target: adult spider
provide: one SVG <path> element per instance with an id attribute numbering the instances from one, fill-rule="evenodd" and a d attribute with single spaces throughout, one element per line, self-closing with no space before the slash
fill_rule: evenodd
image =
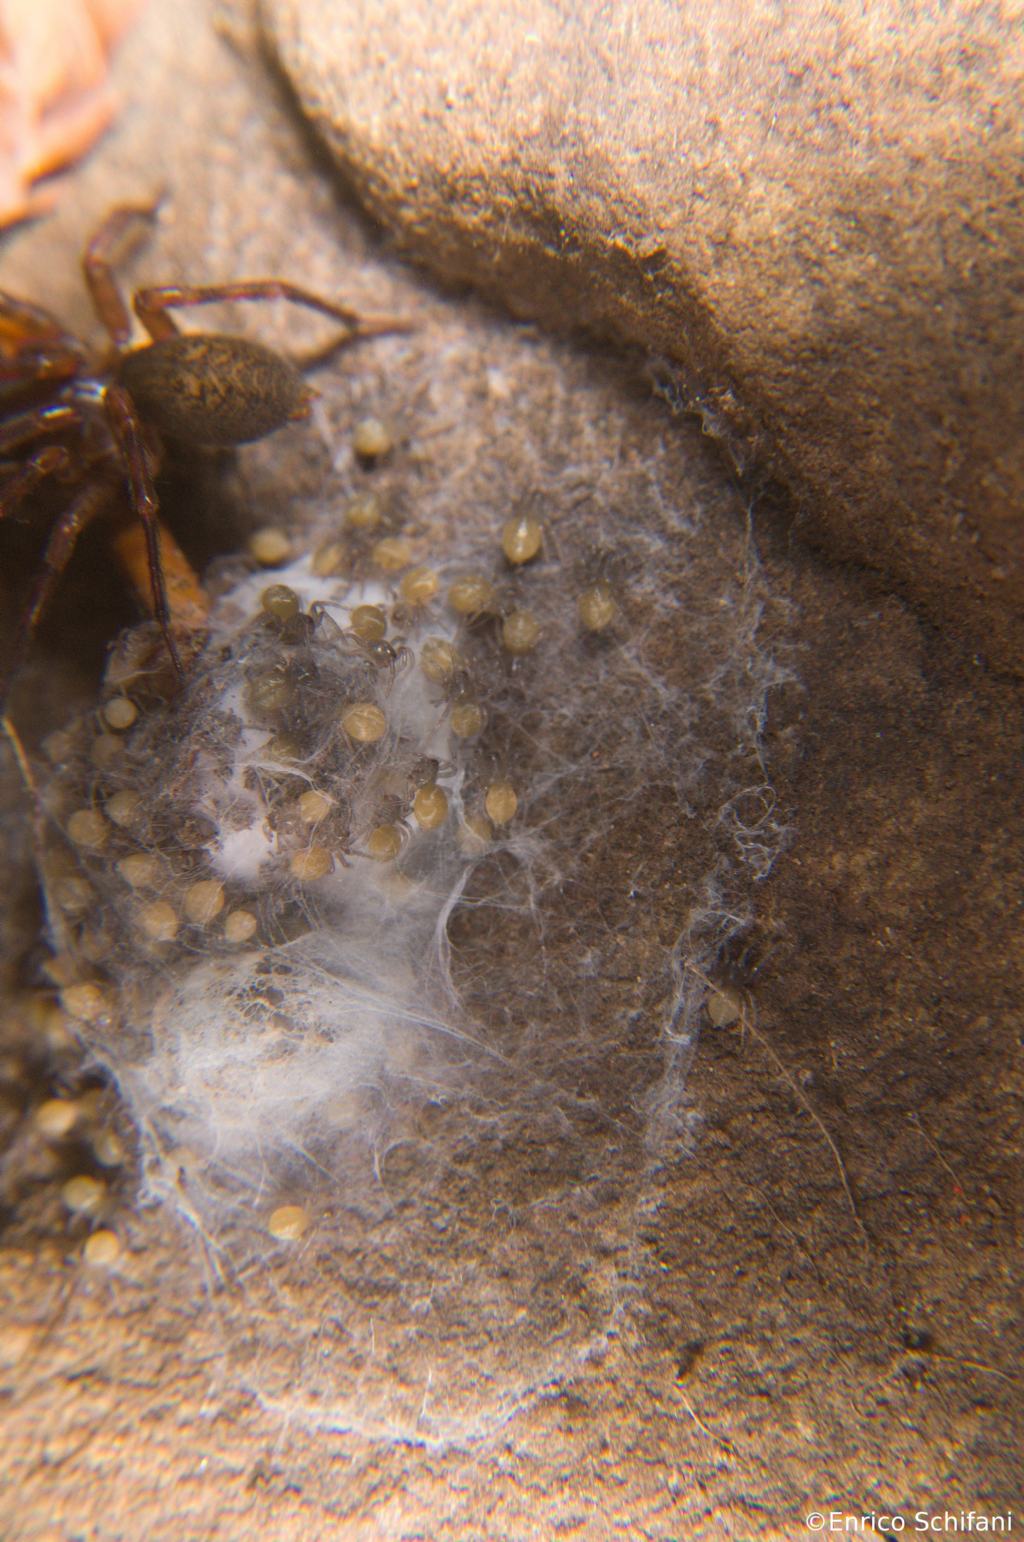
<path id="1" fill-rule="evenodd" d="M 260 439 L 292 420 L 307 417 L 314 394 L 302 379 L 298 364 L 248 338 L 212 333 L 182 334 L 170 313 L 177 308 L 227 301 L 284 299 L 309 308 L 345 325 L 344 335 L 304 362 L 315 363 L 354 339 L 408 328 L 393 318 L 367 318 L 287 282 L 273 279 L 200 286 L 169 285 L 138 290 L 133 309 L 151 341 L 131 347 L 132 318 L 114 275 L 115 261 L 139 226 L 154 219 L 158 204 L 114 208 L 88 244 L 82 259 L 85 280 L 96 312 L 111 340 L 108 350 L 97 358 L 45 310 L 0 292 L 0 521 L 12 516 L 48 478 L 69 485 L 69 501 L 53 522 L 39 570 L 0 672 L 0 715 L 29 647 L 32 635 L 83 530 L 126 495 L 142 534 L 152 609 L 179 682 L 185 676 L 174 628 L 189 632 L 188 610 L 201 595 L 186 561 L 159 520 L 154 476 L 162 461 L 165 440 L 221 449 Z M 183 595 L 179 603 L 170 595 L 166 569 Z"/>

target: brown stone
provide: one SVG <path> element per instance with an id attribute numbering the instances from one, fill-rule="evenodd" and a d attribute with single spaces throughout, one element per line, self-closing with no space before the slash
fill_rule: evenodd
<path id="1" fill-rule="evenodd" d="M 566 7 L 530 0 L 509 6 L 461 0 L 440 10 L 431 0 L 380 0 L 372 6 L 328 0 L 268 0 L 267 25 L 299 100 L 362 198 L 409 252 L 447 278 L 472 281 L 519 313 L 633 342 L 670 361 L 678 395 L 745 466 L 789 484 L 801 526 L 836 554 L 881 569 L 948 631 L 970 639 L 998 664 L 1024 669 L 1024 458 L 1021 149 L 1022 8 L 961 3 L 936 13 L 894 1 L 861 14 L 841 6 L 642 3 Z"/>
<path id="2" fill-rule="evenodd" d="M 1019 1492 L 1021 1322 L 1019 1304 L 1020 913 L 1019 701 L 1012 682 L 968 659 L 864 573 L 823 562 L 759 505 L 752 523 L 760 570 L 742 541 L 744 505 L 706 442 L 603 353 L 559 349 L 561 388 L 541 397 L 516 333 L 471 304 L 447 303 L 382 258 L 317 166 L 243 32 L 222 47 L 201 0 L 150 8 L 118 66 L 126 112 L 50 223 L 22 232 L 4 249 L 2 282 L 91 330 L 76 253 L 109 204 L 168 185 L 165 219 L 127 276 L 137 283 L 280 274 L 369 309 L 415 315 L 412 338 L 355 350 L 318 375 L 325 434 L 302 423 L 242 454 L 247 523 L 216 525 L 208 544 L 243 551 L 252 528 L 280 525 L 299 549 L 309 504 L 323 496 L 344 509 L 345 472 L 331 464 L 355 421 L 385 411 L 405 442 L 381 477 L 405 475 L 405 508 L 427 519 L 422 493 L 446 478 L 462 495 L 467 518 L 493 521 L 506 483 L 482 485 L 494 434 L 479 405 L 506 412 L 507 450 L 524 486 L 539 467 L 562 498 L 569 475 L 552 447 L 566 400 L 596 390 L 593 455 L 570 470 L 616 503 L 616 463 L 678 465 L 666 485 L 673 508 L 715 509 L 688 559 L 712 576 L 743 551 L 767 597 L 761 639 L 794 677 L 770 699 L 764 761 L 792 842 L 768 879 L 754 885 L 757 924 L 720 973 L 748 1010 L 738 1025 L 707 1029 L 693 1054 L 683 1107 L 694 1114 L 692 1143 L 650 1171 L 651 1200 L 618 1250 L 588 1249 L 585 1271 L 550 1289 L 551 1253 L 524 1254 L 551 1303 L 581 1318 L 588 1291 L 607 1291 L 616 1307 L 603 1355 L 579 1355 L 559 1385 L 526 1367 L 530 1395 L 487 1441 L 443 1450 L 286 1415 L 304 1378 L 336 1379 L 362 1406 L 387 1383 L 393 1344 L 345 1340 L 337 1325 L 346 1295 L 373 1310 L 363 1271 L 289 1252 L 282 1275 L 236 1277 L 152 1209 L 139 1212 L 133 1167 L 109 1179 L 120 1257 L 110 1274 L 81 1267 L 84 1233 L 61 1205 L 59 1177 L 43 1169 L 31 1109 L 55 1091 L 42 1043 L 56 1040 L 58 1086 L 73 1087 L 77 1064 L 69 1041 L 4 1003 L 0 1033 L 0 1297 L 0 1486 L 16 1494 L 18 1536 L 311 1538 L 606 1536 L 790 1539 L 799 1534 L 820 1473 L 858 1516 L 884 1494 L 908 1510 L 1007 1510 Z M 680 857 L 694 834 L 649 810 L 626 830 L 601 809 L 592 887 L 620 967 L 589 983 L 597 1024 L 614 1042 L 608 1084 L 635 1118 L 637 1049 L 662 1006 L 656 984 L 686 919 Z M 99 531 L 68 577 L 13 707 L 28 738 L 60 725 L 72 707 L 94 706 L 106 635 L 130 616 Z M 43 955 L 31 902 L 32 805 L 8 756 L 2 781 L 5 985 L 24 982 Z M 482 1347 L 507 1365 L 535 1306 L 527 1288 L 507 1322 L 467 1310 L 452 1322 L 464 1351 L 436 1357 L 430 1399 L 443 1410 L 455 1381 L 500 1399 L 503 1383 L 480 1373 Z M 470 1149 L 458 1176 L 465 1202 L 450 1280 L 481 1278 L 498 1241 L 530 1234 L 494 1205 L 495 1176 Z M 588 1185 L 593 1160 L 624 1137 L 614 1121 L 579 1146 L 587 1239 L 603 1241 L 620 1196 Z M 257 306 L 237 322 L 278 345 L 310 344 L 295 313 Z M 376 53 L 399 60 L 424 40 L 415 18 L 379 18 Z M 481 998 L 514 986 L 520 954 L 507 946 L 475 973 Z M 374 163 L 384 168 L 405 131 L 396 110 L 382 126 Z M 577 515 L 599 551 L 615 526 L 583 499 Z M 467 60 L 456 78 L 496 95 L 498 80 Z M 275 1337 L 300 1327 L 297 1359 L 274 1359 Z M 181 536 L 196 540 L 201 511 L 185 496 Z M 805 513 L 821 529 L 839 516 L 809 497 Z M 566 1190 L 537 1151 L 533 1181 Z M 560 1338 L 554 1312 L 549 1339 L 536 1333 L 537 1366 Z M 653 618 L 670 653 L 677 610 Z M 345 1213 L 346 1248 L 359 1249 L 360 1217 Z M 396 1251 L 421 1215 L 396 1215 Z M 641 624 L 628 641 L 642 661 L 651 642 Z M 607 320 L 628 285 L 606 285 Z M 456 922 L 472 945 L 475 916 L 467 909 Z M 18 597 L 4 568 L 7 614 Z M 755 360 L 753 335 L 732 346 Z"/>

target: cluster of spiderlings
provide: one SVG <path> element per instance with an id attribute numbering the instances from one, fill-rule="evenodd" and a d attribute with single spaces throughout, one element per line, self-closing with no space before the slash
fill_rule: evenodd
<path id="1" fill-rule="evenodd" d="M 345 508 L 338 533 L 273 573 L 253 573 L 221 604 L 211 642 L 179 700 L 147 697 L 147 676 L 124 676 L 94 715 L 59 736 L 51 749 L 60 766 L 47 795 L 54 838 L 46 861 L 49 904 L 70 975 L 63 1000 L 94 1044 L 116 1038 L 119 1061 L 140 1001 L 165 1059 L 180 1019 L 192 1025 L 212 991 L 230 1004 L 210 1058 L 209 1099 L 222 1093 L 243 1033 L 256 1077 L 264 1076 L 300 1030 L 320 1037 L 341 1086 L 355 1074 L 361 1090 L 340 1121 L 376 1139 L 374 1109 L 395 1071 L 436 1089 L 442 1074 L 434 1056 L 423 1053 L 423 1020 L 432 1016 L 443 1038 L 451 1029 L 451 1002 L 441 970 L 444 918 L 478 860 L 493 851 L 537 849 L 530 831 L 530 756 L 517 759 L 509 724 L 525 725 L 547 645 L 587 647 L 587 637 L 608 629 L 618 610 L 606 579 L 567 594 L 560 564 L 544 561 L 544 531 L 534 515 L 513 516 L 466 562 L 438 559 L 402 530 L 384 535 L 380 500 L 366 492 Z M 336 1091 L 326 1084 L 274 1104 L 273 1133 L 287 1152 L 335 1135 Z M 249 1137 L 212 1103 L 174 1134 L 240 1167 Z M 309 967 L 343 976 L 362 1003 L 357 1011 L 310 1010 L 308 990 L 294 982 Z M 400 936 L 415 965 L 398 970 L 398 998 L 386 1001 L 380 982 L 394 968 L 383 935 Z M 599 592 L 607 606 L 596 621 L 586 603 Z"/>
<path id="2" fill-rule="evenodd" d="M 118 648 L 101 708 L 53 743 L 53 771 L 40 774 L 47 810 L 45 872 L 60 989 L 92 1060 L 109 1071 L 139 1132 L 140 1199 L 160 1201 L 213 1243 L 202 1255 L 246 1267 L 247 1376 L 266 1406 L 337 1427 L 423 1436 L 428 1388 L 445 1383 L 445 1409 L 432 1408 L 428 1433 L 462 1439 L 585 1359 L 619 1309 L 622 1281 L 598 1259 L 631 1259 L 651 1163 L 686 1124 L 678 1095 L 699 976 L 745 912 L 748 849 L 769 857 L 778 833 L 762 815 L 757 733 L 771 666 L 754 642 L 760 596 L 732 499 L 681 494 L 684 447 L 650 434 L 646 412 L 563 356 L 573 390 L 553 392 L 551 351 L 532 340 L 520 354 L 515 386 L 468 348 L 430 357 L 473 430 L 416 450 L 414 405 L 395 413 L 413 428 L 408 440 L 367 432 L 335 462 L 348 502 L 310 506 L 310 529 L 267 498 L 249 558 L 221 572 L 206 645 L 173 700 L 141 632 Z M 337 1324 L 329 1356 L 309 1356 L 308 1322 Z M 282 1314 L 283 1280 L 301 1288 L 301 1314 Z"/>
<path id="3" fill-rule="evenodd" d="M 309 925 L 309 886 L 367 860 L 414 867 L 424 838 L 446 824 L 481 837 L 511 823 L 523 797 L 491 749 L 474 768 L 473 748 L 488 725 L 488 690 L 506 698 L 513 678 L 542 647 L 546 625 L 530 604 L 528 567 L 543 553 L 543 528 L 532 515 L 509 519 L 490 558 L 475 568 L 415 561 L 413 544 L 402 535 L 380 537 L 378 501 L 369 493 L 353 501 L 343 519 L 349 542 L 327 541 L 279 573 L 274 583 L 250 582 L 233 595 L 230 608 L 243 617 L 232 629 L 230 674 L 222 670 L 223 649 L 196 672 L 185 704 L 146 703 L 145 678 L 133 697 L 123 681 L 91 720 L 57 739 L 62 773 L 51 789 L 51 812 L 64 837 L 64 854 L 49 857 L 49 893 L 79 955 L 100 962 L 121 935 L 165 964 L 171 956 L 289 939 Z M 579 635 L 604 633 L 618 614 L 611 584 L 602 579 L 577 593 Z M 179 731 L 191 715 L 196 733 Z"/>
<path id="4" fill-rule="evenodd" d="M 6 1214 L 5 1233 L 7 1244 L 54 1236 L 90 1265 L 111 1266 L 121 1254 L 121 1241 L 115 1228 L 122 1198 L 122 1173 L 130 1167 L 132 1140 L 118 1114 L 116 1095 L 84 1068 L 65 1012 L 50 995 L 37 992 L 16 996 L 10 1004 L 5 1028 L 5 1054 L 0 1062 L 0 1198 Z"/>

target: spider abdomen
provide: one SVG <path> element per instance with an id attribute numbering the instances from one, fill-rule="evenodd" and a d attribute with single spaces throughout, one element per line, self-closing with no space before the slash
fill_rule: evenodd
<path id="1" fill-rule="evenodd" d="M 206 446 L 229 447 L 262 438 L 294 418 L 304 416 L 311 394 L 295 367 L 284 358 L 257 342 L 232 335 L 177 335 L 128 352 L 120 362 L 119 377 L 143 419 L 168 437 Z"/>

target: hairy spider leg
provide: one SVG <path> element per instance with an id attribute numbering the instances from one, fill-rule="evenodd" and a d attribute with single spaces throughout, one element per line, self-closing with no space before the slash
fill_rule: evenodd
<path id="1" fill-rule="evenodd" d="M 195 286 L 173 285 L 142 289 L 136 293 L 134 304 L 136 313 L 154 342 L 161 341 L 177 334 L 179 329 L 169 312 L 173 309 L 221 302 L 283 300 L 306 307 L 346 326 L 345 335 L 298 361 L 301 368 L 320 363 L 348 343 L 374 336 L 412 331 L 412 324 L 404 318 L 388 317 L 364 317 L 354 310 L 324 299 L 298 286 L 279 280 L 242 280 L 217 285 Z"/>
<path id="2" fill-rule="evenodd" d="M 6 664 L 0 676 L 0 716 L 4 715 L 11 685 L 24 663 L 38 620 L 48 604 L 57 583 L 68 563 L 81 533 L 104 509 L 116 490 L 116 481 L 94 483 L 84 489 L 61 514 L 51 530 L 38 574 L 21 617 Z M 45 457 L 69 457 L 57 447 L 50 447 L 32 458 L 36 462 Z M 55 462 L 48 467 L 50 471 L 58 470 L 60 465 Z M 0 515 L 8 511 L 0 506 Z"/>
<path id="3" fill-rule="evenodd" d="M 142 524 L 145 537 L 153 610 L 179 682 L 184 683 L 185 675 L 178 649 L 171 630 L 171 614 L 161 559 L 158 502 L 147 462 L 143 430 L 128 393 L 121 386 L 114 384 L 108 387 L 104 395 L 104 407 L 111 429 L 128 469 L 132 509 Z"/>
<path id="4" fill-rule="evenodd" d="M 87 245 L 82 260 L 83 273 L 97 315 L 107 331 L 116 350 L 120 351 L 130 342 L 132 329 L 131 315 L 115 274 L 115 266 L 154 221 L 162 196 L 160 195 L 147 204 L 119 206 L 111 212 Z"/>
<path id="5" fill-rule="evenodd" d="M 63 446 L 48 446 L 36 452 L 25 462 L 19 466 L 0 488 L 0 520 L 12 516 L 35 487 L 46 478 L 67 470 L 70 465 L 70 456 Z"/>
<path id="6" fill-rule="evenodd" d="M 51 383 L 75 378 L 86 362 L 81 343 L 43 309 L 0 290 L 0 384 L 8 401 Z M 0 670 L 0 716 L 4 711 L 11 685 L 26 657 L 39 618 L 73 550 L 79 533 L 106 502 L 107 490 L 96 498 L 82 496 L 74 501 L 51 531 L 40 569 L 26 605 L 19 618 L 7 659 Z M 0 426 L 0 457 L 33 444 L 37 440 L 81 428 L 82 415 L 74 405 L 59 402 L 39 405 L 10 415 Z M 0 521 L 13 515 L 37 486 L 50 476 L 67 474 L 73 461 L 64 445 L 46 445 L 12 468 L 0 487 Z"/>
<path id="7" fill-rule="evenodd" d="M 209 612 L 206 597 L 187 558 L 167 528 L 159 521 L 160 569 L 164 577 L 171 619 L 185 631 L 196 632 L 204 626 Z M 13 515 L 30 494 L 46 477 L 67 472 L 74 462 L 64 446 L 46 446 L 12 468 L 10 475 L 0 485 L 0 520 Z M 13 646 L 15 654 L 0 678 L 0 713 L 10 684 L 25 658 L 36 625 L 60 572 L 69 559 L 78 535 L 88 521 L 76 516 L 72 521 L 75 533 L 69 544 L 59 541 L 56 554 L 49 552 L 44 561 L 59 561 L 57 575 L 50 578 L 41 595 L 33 593 L 20 619 Z M 81 425 L 81 415 L 74 407 L 62 406 L 37 409 L 0 425 L 0 455 L 46 433 Z M 143 523 L 137 523 L 122 531 L 115 541 L 115 551 L 136 593 L 142 598 L 155 594 L 148 558 L 149 544 Z M 116 492 L 116 483 L 111 478 L 109 494 Z M 0 473 L 7 468 L 0 460 Z M 96 513 L 106 505 L 102 501 Z"/>
<path id="8" fill-rule="evenodd" d="M 8 399 L 15 397 L 20 393 L 29 395 L 45 386 L 71 381 L 86 369 L 84 355 L 78 351 L 58 345 L 30 345 L 22 349 L 13 357 L 0 355 L 0 387 Z"/>
<path id="9" fill-rule="evenodd" d="M 43 309 L 0 290 L 0 353 L 16 356 L 28 347 L 43 346 L 65 349 L 81 357 L 82 352 L 79 340 L 66 331 L 50 313 Z"/>
<path id="10" fill-rule="evenodd" d="M 67 331 L 47 312 L 0 290 L 0 386 L 5 400 L 16 398 L 19 392 L 30 393 L 48 383 L 73 379 L 86 365 L 86 354 L 80 341 Z"/>
<path id="11" fill-rule="evenodd" d="M 0 455 L 24 445 L 31 443 L 34 439 L 80 426 L 82 422 L 81 414 L 76 408 L 67 404 L 42 406 L 8 418 L 0 427 Z"/>
<path id="12" fill-rule="evenodd" d="M 128 465 L 132 507 L 141 524 L 122 531 L 115 541 L 116 553 L 136 593 L 143 596 L 148 588 L 153 609 L 178 678 L 183 679 L 181 660 L 170 629 L 172 621 L 191 632 L 203 626 L 208 609 L 201 585 L 183 552 L 158 516 L 158 505 L 146 461 L 142 430 L 122 388 L 112 386 L 104 399 L 108 418 Z M 132 318 L 114 270 L 132 245 L 151 228 L 163 196 L 162 192 L 146 204 L 120 206 L 112 211 L 89 243 L 83 258 L 83 269 L 93 304 L 117 351 L 123 350 L 131 340 Z"/>

